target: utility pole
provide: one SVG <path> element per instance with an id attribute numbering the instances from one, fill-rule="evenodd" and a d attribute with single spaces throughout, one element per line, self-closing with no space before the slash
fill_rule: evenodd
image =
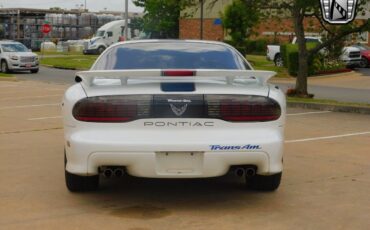
<path id="1" fill-rule="evenodd" d="M 199 0 L 201 5 L 200 8 L 201 12 L 200 10 L 200 40 L 203 40 L 203 27 L 204 11 L 204 0 Z"/>
<path id="2" fill-rule="evenodd" d="M 18 10 L 17 13 L 17 39 L 19 42 L 20 38 L 20 34 L 21 36 L 20 31 L 20 10 Z"/>
<path id="3" fill-rule="evenodd" d="M 84 3 L 85 9 L 84 7 L 84 12 L 87 12 L 87 0 L 85 0 L 85 5 Z"/>
<path id="4" fill-rule="evenodd" d="M 128 14 L 128 0 L 125 0 L 125 24 L 124 37 L 126 42 L 128 39 L 128 17 L 129 19 Z"/>

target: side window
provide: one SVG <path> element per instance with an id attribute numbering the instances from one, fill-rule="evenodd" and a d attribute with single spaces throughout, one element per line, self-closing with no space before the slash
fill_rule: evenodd
<path id="1" fill-rule="evenodd" d="M 113 32 L 112 31 L 108 31 L 107 33 L 108 37 L 112 37 L 113 36 Z"/>

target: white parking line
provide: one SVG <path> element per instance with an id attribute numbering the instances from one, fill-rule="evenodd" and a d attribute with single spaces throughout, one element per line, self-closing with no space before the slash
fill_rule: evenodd
<path id="1" fill-rule="evenodd" d="M 43 104 L 31 105 L 15 106 L 10 106 L 0 107 L 0 110 L 15 109 L 30 108 L 35 107 L 39 107 L 54 106 L 59 106 L 62 104 L 58 103 L 54 103 L 56 104 Z"/>
<path id="2" fill-rule="evenodd" d="M 59 116 L 55 116 L 53 117 L 46 117 L 32 118 L 27 119 L 27 120 L 32 121 L 42 120 L 51 119 L 58 119 L 63 117 Z"/>
<path id="3" fill-rule="evenodd" d="M 302 139 L 292 140 L 288 140 L 284 142 L 286 143 L 295 143 L 300 142 L 315 141 L 320 140 L 331 139 L 347 137 L 356 136 L 365 135 L 369 135 L 370 133 L 370 131 L 366 132 L 363 132 L 353 133 L 338 135 L 330 136 L 318 137 Z"/>
<path id="4" fill-rule="evenodd" d="M 304 115 L 317 114 L 330 113 L 333 111 L 320 111 L 316 112 L 311 112 L 297 113 L 287 114 L 287 116 L 297 116 Z"/>
<path id="5" fill-rule="evenodd" d="M 60 94 L 57 94 L 53 95 L 49 95 L 37 96 L 21 97 L 12 97 L 4 98 L 0 98 L 0 101 L 11 100 L 17 100 L 28 99 L 41 98 L 56 97 L 62 97 L 62 95 Z"/>

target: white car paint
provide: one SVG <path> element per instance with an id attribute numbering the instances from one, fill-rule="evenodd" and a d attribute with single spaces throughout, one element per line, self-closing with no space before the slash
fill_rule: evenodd
<path id="1" fill-rule="evenodd" d="M 189 118 L 174 118 L 144 119 L 123 123 L 105 123 L 83 122 L 76 120 L 72 114 L 73 106 L 83 98 L 108 95 L 129 95 L 144 94 L 167 95 L 176 93 L 163 92 L 160 87 L 161 82 L 184 82 L 182 77 L 160 77 L 161 70 L 128 70 L 100 71 L 92 70 L 78 73 L 81 82 L 72 86 L 66 91 L 63 101 L 64 134 L 67 160 L 66 169 L 69 173 L 81 176 L 97 175 L 101 166 L 124 166 L 128 174 L 133 176 L 153 178 L 200 178 L 221 176 L 227 173 L 232 166 L 241 165 L 257 165 L 257 175 L 271 175 L 282 172 L 283 168 L 282 164 L 286 107 L 285 96 L 281 90 L 266 81 L 276 73 L 270 71 L 240 70 L 196 70 L 196 76 L 185 80 L 195 82 L 196 88 L 195 92 L 180 93 L 191 95 L 202 94 L 207 95 L 211 94 L 258 95 L 271 98 L 281 106 L 281 115 L 277 120 L 266 122 L 229 122 L 216 119 Z M 131 41 L 114 45 L 115 46 L 148 41 Z M 189 42 L 221 44 L 227 46 L 223 43 L 200 41 L 187 41 Z M 168 152 L 174 153 L 171 158 L 165 157 Z M 169 121 L 173 125 L 166 125 Z"/>

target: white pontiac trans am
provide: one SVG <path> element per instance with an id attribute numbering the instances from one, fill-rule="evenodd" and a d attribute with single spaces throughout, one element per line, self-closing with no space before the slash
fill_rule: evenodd
<path id="1" fill-rule="evenodd" d="M 272 191 L 279 187 L 283 168 L 283 147 L 286 106 L 285 95 L 277 87 L 266 82 L 275 72 L 254 70 L 241 54 L 232 47 L 220 42 L 176 40 L 144 40 L 119 43 L 108 48 L 97 60 L 91 70 L 77 73 L 76 83 L 66 91 L 63 101 L 63 110 L 65 137 L 65 176 L 67 188 L 72 192 L 98 189 L 100 174 L 106 177 L 121 176 L 126 173 L 136 177 L 159 178 L 201 178 L 222 176 L 229 172 L 245 178 L 248 189 Z"/>

